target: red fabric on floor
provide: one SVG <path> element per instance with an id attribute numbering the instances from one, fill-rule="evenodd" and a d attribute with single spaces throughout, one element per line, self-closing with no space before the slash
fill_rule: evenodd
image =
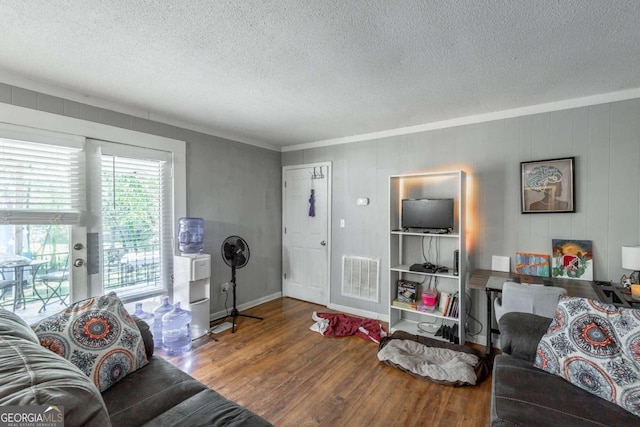
<path id="1" fill-rule="evenodd" d="M 329 337 L 341 337 L 355 335 L 379 343 L 382 337 L 386 335 L 378 321 L 373 319 L 355 317 L 340 313 L 316 313 L 318 317 L 329 320 L 329 325 L 322 335 Z"/>

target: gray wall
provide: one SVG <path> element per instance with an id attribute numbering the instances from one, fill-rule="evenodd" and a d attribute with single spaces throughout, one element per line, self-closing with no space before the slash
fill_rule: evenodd
<path id="1" fill-rule="evenodd" d="M 290 165 L 332 160 L 334 167 L 333 182 L 331 303 L 381 313 L 389 311 L 384 304 L 375 304 L 341 296 L 341 257 L 346 254 L 383 258 L 382 283 L 388 283 L 387 212 L 388 175 L 443 170 L 463 169 L 468 173 L 469 268 L 491 268 L 491 255 L 510 255 L 512 267 L 516 250 L 550 254 L 553 237 L 593 240 L 595 279 L 617 281 L 624 272 L 621 267 L 621 246 L 640 243 L 640 100 L 627 101 L 451 128 L 357 143 L 282 153 L 282 165 Z M 519 162 L 524 161 L 576 156 L 576 193 L 577 213 L 521 215 L 519 193 Z M 472 292 L 474 317 L 484 320 L 485 296 L 481 292 Z M 372 203 L 365 207 L 356 206 L 357 197 L 369 197 Z M 383 289 L 382 302 L 388 299 L 387 285 Z M 339 228 L 340 218 L 346 219 L 346 228 Z"/>
<path id="2" fill-rule="evenodd" d="M 84 104 L 0 83 L 0 102 L 176 139 L 187 141 L 187 215 L 205 218 L 205 252 L 212 254 L 212 288 L 211 313 L 224 310 L 224 302 L 219 293 L 219 285 L 230 280 L 230 270 L 221 260 L 220 245 L 225 237 L 235 234 L 241 235 L 248 241 L 251 251 L 250 263 L 238 272 L 238 304 L 249 303 L 281 292 L 281 156 L 279 152 L 256 147 Z"/>
<path id="3" fill-rule="evenodd" d="M 551 238 L 571 238 L 593 240 L 595 279 L 617 281 L 624 272 L 620 266 L 620 246 L 640 243 L 640 100 L 634 100 L 349 144 L 279 153 L 11 86 L 0 84 L 0 101 L 25 107 L 187 141 L 188 215 L 205 217 L 205 250 L 213 255 L 212 313 L 223 309 L 216 285 L 229 280 L 229 271 L 219 258 L 219 245 L 227 235 L 239 233 L 250 242 L 252 256 L 250 264 L 239 272 L 239 303 L 254 301 L 281 291 L 281 166 L 326 161 L 333 162 L 331 303 L 384 314 L 388 311 L 386 306 L 340 296 L 341 257 L 346 254 L 381 258 L 383 272 L 388 268 L 387 221 L 388 175 L 439 170 L 464 169 L 468 174 L 468 199 L 470 268 L 490 268 L 492 255 L 507 255 L 513 258 L 516 251 L 550 252 Z M 521 215 L 519 205 L 519 161 L 576 156 L 576 213 Z M 484 319 L 484 294 L 473 293 L 475 318 Z M 357 197 L 370 197 L 370 206 L 356 206 Z M 389 277 L 383 273 L 383 291 L 388 292 L 385 282 Z M 339 228 L 340 218 L 346 219 L 346 228 Z"/>
<path id="4" fill-rule="evenodd" d="M 237 272 L 237 287 L 238 303 L 252 301 L 278 293 L 282 291 L 281 268 L 281 220 L 282 214 L 280 153 L 189 131 L 182 131 L 179 138 L 188 141 L 187 160 L 187 194 L 188 214 L 192 216 L 203 216 L 205 220 L 205 252 L 212 254 L 213 270 L 211 293 L 213 298 L 212 313 L 225 308 L 219 296 L 219 285 L 230 280 L 232 271 L 222 260 L 220 247 L 225 238 L 231 235 L 241 235 L 249 244 L 251 257 L 248 265 Z"/>

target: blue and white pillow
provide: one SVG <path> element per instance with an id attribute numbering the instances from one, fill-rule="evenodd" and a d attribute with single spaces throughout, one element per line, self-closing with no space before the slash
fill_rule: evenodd
<path id="1" fill-rule="evenodd" d="M 591 393 L 616 404 L 640 417 L 640 310 L 621 308 L 589 299 L 563 296 L 559 302 L 555 317 L 538 345 L 536 359 L 534 366 L 550 373 L 560 376 L 575 385 Z"/>
<path id="2" fill-rule="evenodd" d="M 90 378 L 101 392 L 107 389 L 130 373 L 148 364 L 142 336 L 134 321 L 124 307 L 121 301 L 113 292 L 108 295 L 89 299 L 75 303 L 59 313 L 31 325 L 37 336 L 41 345 L 70 361 Z"/>

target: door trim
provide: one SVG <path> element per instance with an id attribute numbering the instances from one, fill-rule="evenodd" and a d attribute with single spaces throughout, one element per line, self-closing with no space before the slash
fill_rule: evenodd
<path id="1" fill-rule="evenodd" d="M 331 302 L 331 274 L 332 232 L 332 215 L 332 162 L 320 162 L 316 163 L 312 163 L 284 166 L 282 169 L 282 218 L 281 240 L 282 244 L 281 265 L 285 258 L 284 240 L 285 242 L 284 230 L 286 206 L 285 187 L 285 180 L 286 172 L 292 170 L 305 168 L 324 167 L 327 171 L 325 175 L 327 182 L 327 236 L 328 240 L 327 253 L 327 288 L 325 306 L 329 306 Z M 284 296 L 284 272 L 281 273 L 281 292 Z"/>
<path id="2" fill-rule="evenodd" d="M 86 262 L 87 258 L 87 227 L 75 225 L 70 227 L 70 238 L 68 266 L 69 276 L 71 282 L 69 299 L 71 303 L 89 298 L 90 294 L 88 287 L 88 278 Z M 84 264 L 78 267 L 74 266 L 74 260 L 79 259 L 84 260 Z M 77 249 L 73 248 L 77 244 L 81 244 L 83 248 Z"/>

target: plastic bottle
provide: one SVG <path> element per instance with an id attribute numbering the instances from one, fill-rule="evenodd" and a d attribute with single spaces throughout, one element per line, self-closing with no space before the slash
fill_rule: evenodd
<path id="1" fill-rule="evenodd" d="M 162 319 L 165 314 L 173 310 L 173 306 L 169 302 L 169 296 L 163 296 L 161 305 L 154 309 L 153 313 L 154 319 L 153 323 L 152 332 L 154 340 L 154 348 L 161 348 L 163 335 L 162 334 Z"/>
<path id="2" fill-rule="evenodd" d="M 165 353 L 169 355 L 179 355 L 189 351 L 192 345 L 191 336 L 190 325 L 192 318 L 191 312 L 180 307 L 180 302 L 176 302 L 173 310 L 165 314 L 162 318 L 162 348 Z"/>
<path id="3" fill-rule="evenodd" d="M 201 218 L 190 218 L 180 218 L 179 223 L 180 228 L 178 236 L 179 246 L 179 250 L 183 253 L 189 254 L 192 253 L 201 253 L 204 248 L 204 220 Z"/>
<path id="4" fill-rule="evenodd" d="M 142 306 L 144 305 L 141 303 L 136 303 L 135 306 L 135 311 L 136 312 L 132 313 L 140 319 L 143 320 L 151 327 L 153 326 L 154 320 L 154 315 L 151 313 L 143 311 Z"/>

